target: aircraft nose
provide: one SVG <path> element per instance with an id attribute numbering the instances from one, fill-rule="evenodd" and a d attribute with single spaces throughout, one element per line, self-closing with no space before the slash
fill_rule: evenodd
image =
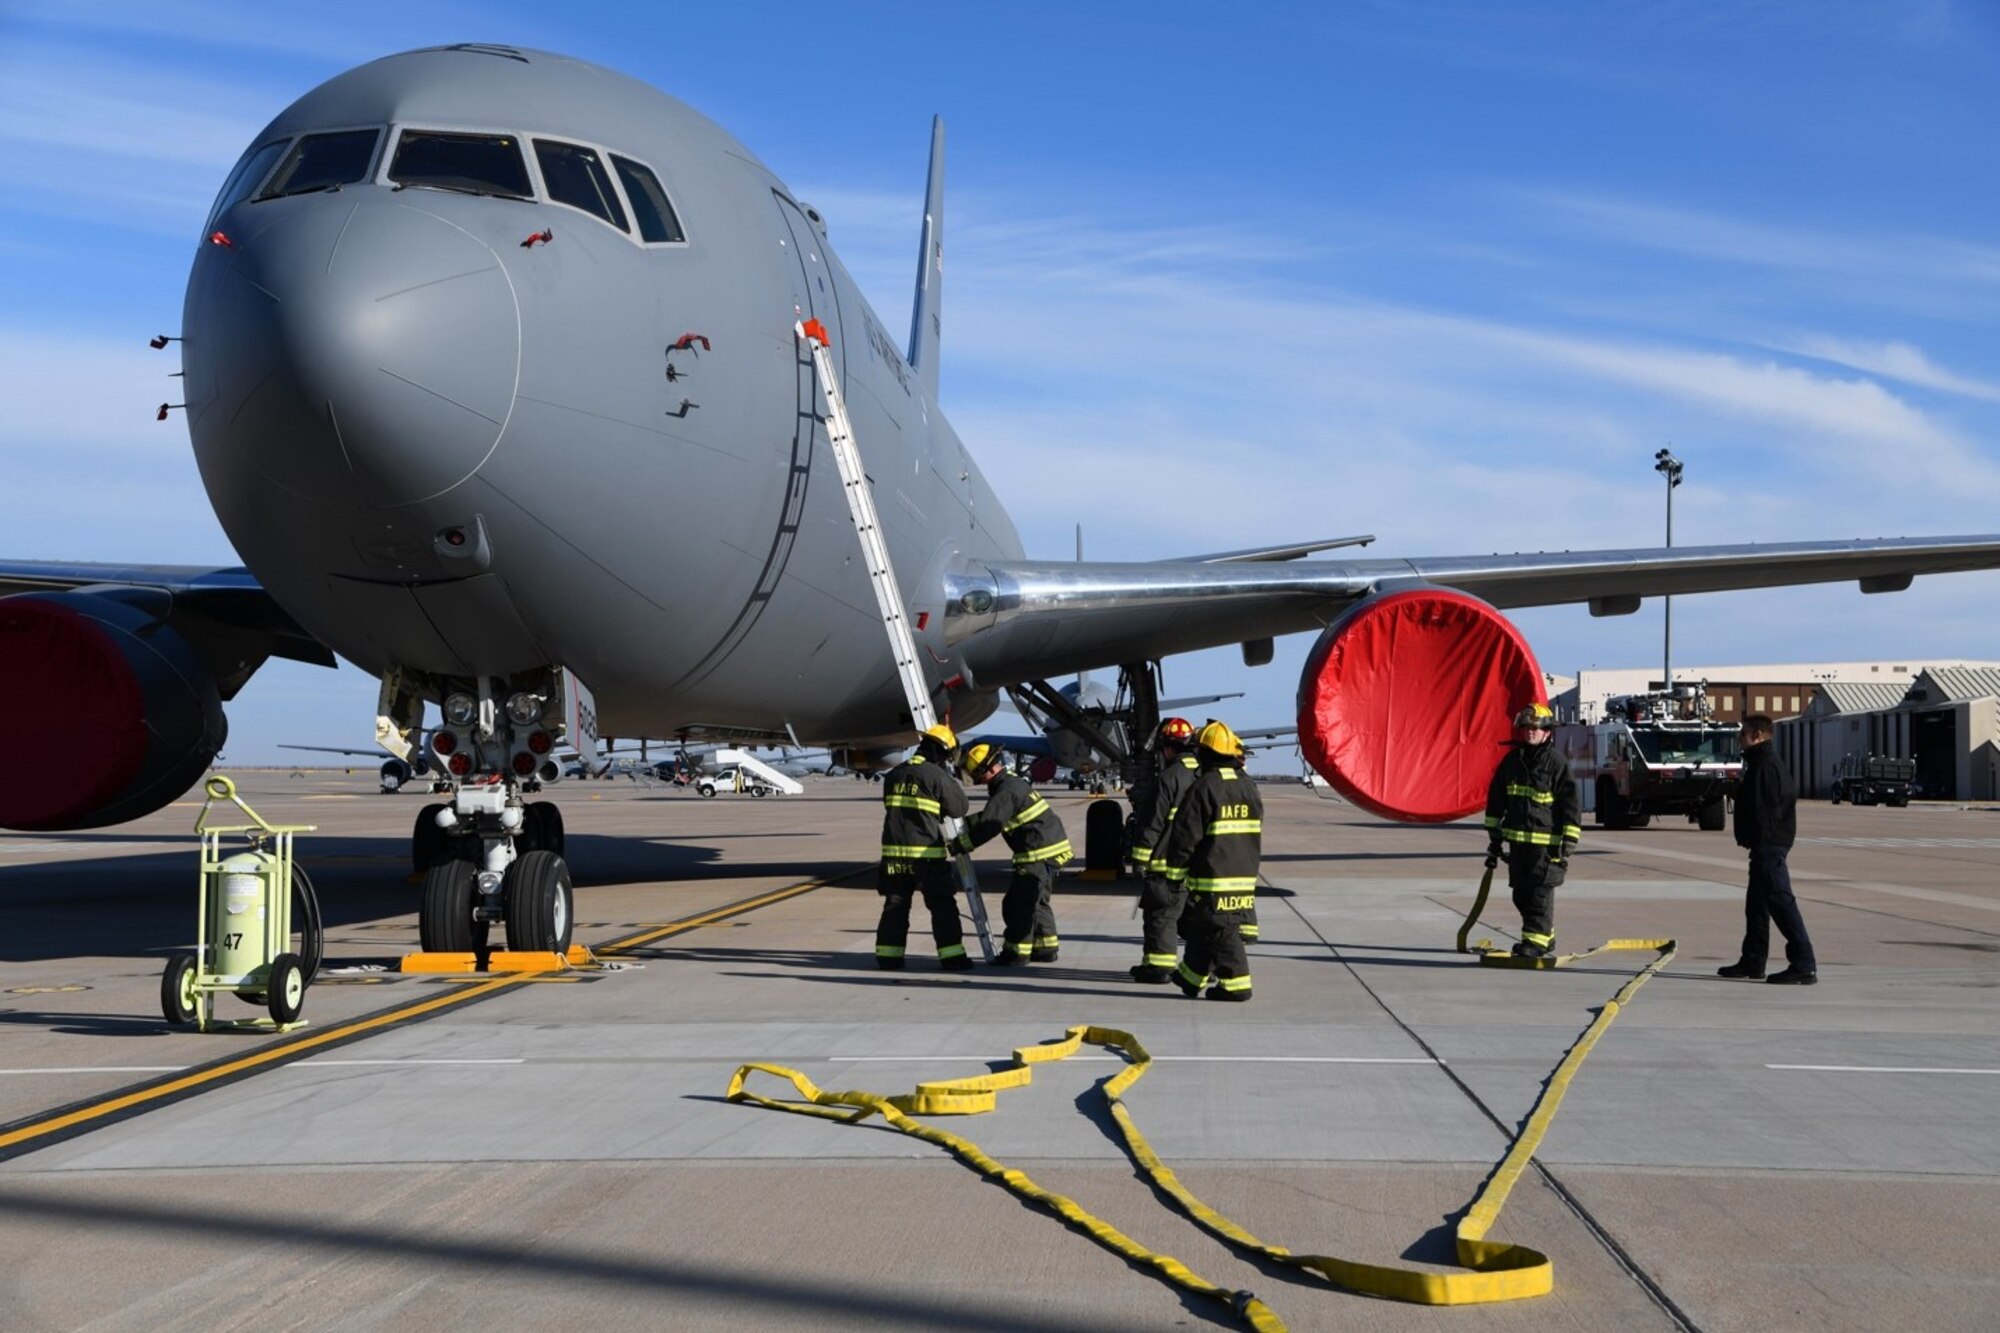
<path id="1" fill-rule="evenodd" d="M 459 226 L 400 200 L 325 196 L 310 202 L 226 245 L 206 244 L 189 292 L 187 362 L 191 430 L 204 462 L 253 469 L 291 494 L 322 502 L 372 508 L 420 501 L 449 489 L 472 475 L 495 448 L 514 401 L 520 356 L 520 320 L 513 287 L 496 253 Z"/>

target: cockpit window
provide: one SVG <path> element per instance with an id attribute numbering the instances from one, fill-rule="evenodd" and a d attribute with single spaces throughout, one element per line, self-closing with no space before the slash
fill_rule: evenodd
<path id="1" fill-rule="evenodd" d="M 404 130 L 398 143 L 388 177 L 398 184 L 520 199 L 532 199 L 533 192 L 518 140 L 513 136 Z"/>
<path id="2" fill-rule="evenodd" d="M 368 174 L 379 132 L 376 128 L 311 134 L 300 139 L 258 198 L 266 199 L 331 189 L 363 180 Z"/>
<path id="3" fill-rule="evenodd" d="M 622 207 L 603 164 L 594 150 L 579 145 L 536 138 L 533 146 L 550 198 L 555 202 L 576 207 L 592 214 L 623 231 L 629 230 Z"/>
<path id="4" fill-rule="evenodd" d="M 281 140 L 257 148 L 244 156 L 224 183 L 204 229 L 204 233 L 213 228 L 222 214 L 249 196 L 260 184 L 286 146 L 287 141 Z"/>
<path id="5" fill-rule="evenodd" d="M 642 239 L 647 243 L 684 242 L 686 238 L 669 199 L 654 173 L 644 165 L 614 154 L 612 160 L 631 202 Z"/>

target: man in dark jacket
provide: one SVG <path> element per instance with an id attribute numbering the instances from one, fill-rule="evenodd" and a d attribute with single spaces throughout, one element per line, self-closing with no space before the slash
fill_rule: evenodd
<path id="1" fill-rule="evenodd" d="M 1254 783 L 1240 768 L 1244 745 L 1225 724 L 1211 720 L 1195 738 L 1199 773 L 1181 803 L 1153 860 L 1167 879 L 1184 884 L 1187 894 L 1184 922 L 1188 946 L 1171 979 L 1187 996 L 1198 997 L 1213 979 L 1207 999 L 1244 1002 L 1252 997 L 1252 981 L 1240 928 L 1252 909 L 1261 859 L 1261 797 Z"/>
<path id="2" fill-rule="evenodd" d="M 1744 759 L 1735 809 L 1735 840 L 1748 851 L 1749 869 L 1745 909 L 1746 929 L 1738 962 L 1718 970 L 1723 978 L 1767 979 L 1769 985 L 1816 985 L 1816 959 L 1790 884 L 1787 855 L 1795 840 L 1797 789 L 1793 776 L 1772 747 L 1773 723 L 1769 716 L 1758 714 L 1744 717 L 1741 730 Z M 1770 925 L 1774 920 L 1785 941 L 1788 967 L 1765 978 Z"/>
<path id="3" fill-rule="evenodd" d="M 1534 703 L 1520 710 L 1513 720 L 1520 735 L 1498 766 L 1491 781 L 1485 815 L 1488 843 L 1486 867 L 1493 870 L 1505 852 L 1513 900 L 1523 919 L 1521 938 L 1511 951 L 1519 957 L 1542 958 L 1552 954 L 1555 935 L 1553 920 L 1554 892 L 1564 882 L 1568 861 L 1581 835 L 1579 794 L 1567 762 L 1551 744 L 1555 716 L 1546 703 Z"/>
<path id="4" fill-rule="evenodd" d="M 878 890 L 884 901 L 878 923 L 875 953 L 878 966 L 886 971 L 903 969 L 912 899 L 920 893 L 929 912 L 941 967 L 947 970 L 967 970 L 973 965 L 966 953 L 942 819 L 964 817 L 969 807 L 963 787 L 950 772 L 949 761 L 958 744 L 950 729 L 939 724 L 924 732 L 914 755 L 883 778 L 884 815 Z"/>
<path id="5" fill-rule="evenodd" d="M 995 744 L 980 741 L 966 748 L 961 767 L 967 777 L 987 785 L 989 797 L 985 808 L 969 820 L 951 850 L 966 854 L 997 835 L 1003 838 L 1012 852 L 1012 875 L 1003 902 L 1004 941 L 990 962 L 995 966 L 1057 961 L 1060 944 L 1051 898 L 1056 871 L 1074 855 L 1059 817 L 1024 778 L 1006 771 L 1003 751 Z"/>

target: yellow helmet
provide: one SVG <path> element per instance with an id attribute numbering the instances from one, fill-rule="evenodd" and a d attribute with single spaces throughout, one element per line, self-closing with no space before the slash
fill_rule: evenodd
<path id="1" fill-rule="evenodd" d="M 960 759 L 961 770 L 968 776 L 975 777 L 1001 757 L 1000 746 L 989 742 L 977 742 L 965 748 Z"/>
<path id="2" fill-rule="evenodd" d="M 1211 718 L 1196 736 L 1196 745 L 1227 757 L 1241 760 L 1244 752 L 1243 743 L 1226 724 Z"/>
<path id="3" fill-rule="evenodd" d="M 1514 718 L 1514 726 L 1521 729 L 1540 730 L 1553 730 L 1557 719 L 1552 709 L 1545 703 L 1536 702 L 1521 708 Z"/>
<path id="4" fill-rule="evenodd" d="M 956 750 L 958 746 L 958 740 L 953 731 L 948 727 L 942 724 L 937 724 L 925 729 L 922 734 L 925 737 L 934 740 L 948 752 Z"/>

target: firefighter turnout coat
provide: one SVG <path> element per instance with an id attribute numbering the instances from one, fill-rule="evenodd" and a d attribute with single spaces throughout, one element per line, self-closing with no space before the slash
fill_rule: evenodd
<path id="1" fill-rule="evenodd" d="M 1526 873 L 1539 878 L 1551 859 L 1563 863 L 1581 836 L 1579 791 L 1567 763 L 1550 742 L 1532 746 L 1517 743 L 1500 762 L 1490 784 L 1484 819 L 1490 845 L 1510 843 L 1510 882 L 1518 884 Z"/>
<path id="2" fill-rule="evenodd" d="M 1057 867 L 1072 859 L 1073 851 L 1059 817 L 1023 777 L 1005 771 L 988 786 L 989 798 L 983 810 L 969 821 L 959 839 L 959 848 L 968 852 L 997 836 L 1003 837 L 1012 852 L 1012 862 L 1016 868 L 1047 862 Z"/>
<path id="3" fill-rule="evenodd" d="M 1154 865 L 1156 854 L 1172 825 L 1180 804 L 1198 776 L 1199 768 L 1195 754 L 1187 751 L 1173 761 L 1161 765 L 1153 787 L 1150 807 L 1134 838 L 1131 858 L 1142 875 L 1158 875 L 1161 869 Z"/>
<path id="4" fill-rule="evenodd" d="M 916 874 L 925 862 L 946 863 L 949 859 L 941 822 L 945 817 L 962 818 L 968 812 L 968 801 L 963 788 L 945 764 L 932 762 L 917 754 L 884 776 L 884 817 L 881 842 L 881 858 L 883 874 Z"/>

